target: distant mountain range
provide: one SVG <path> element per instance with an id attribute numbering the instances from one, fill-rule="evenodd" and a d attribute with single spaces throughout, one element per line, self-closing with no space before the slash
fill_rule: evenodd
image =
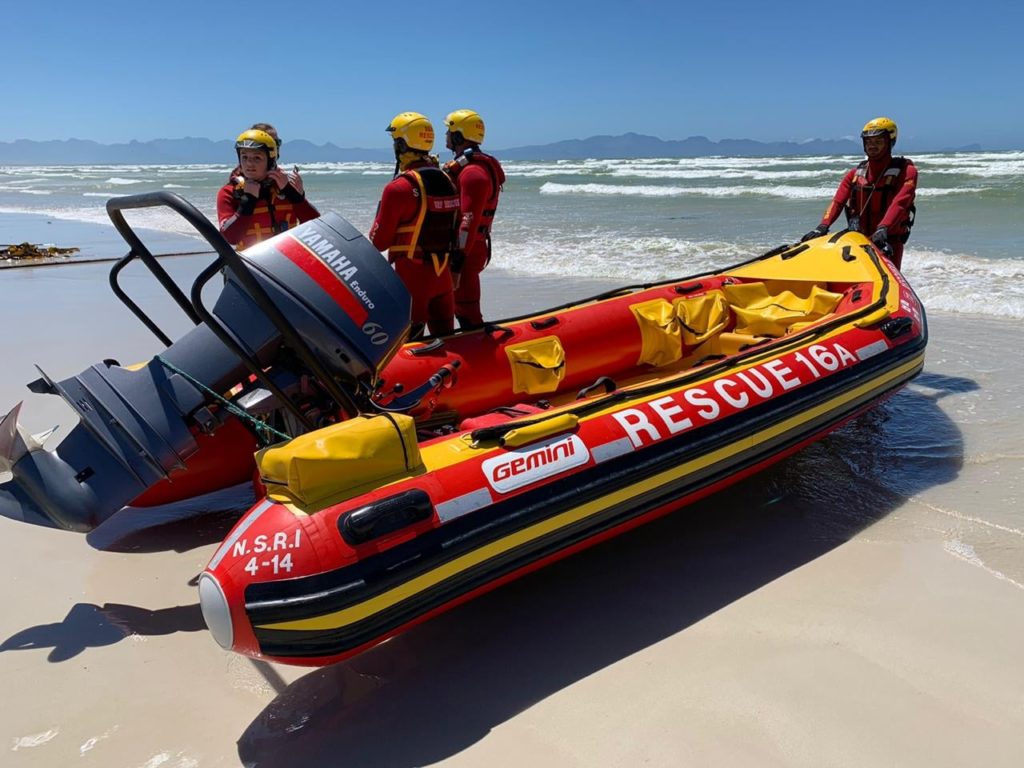
<path id="1" fill-rule="evenodd" d="M 635 133 L 628 133 L 617 136 L 595 136 L 585 139 L 566 140 L 548 144 L 493 150 L 500 159 L 549 161 L 588 159 L 724 156 L 780 156 L 842 154 L 859 154 L 862 150 L 859 142 L 845 139 L 816 139 L 804 142 L 763 142 L 747 139 L 724 139 L 716 142 L 700 135 L 681 140 L 667 140 Z M 127 164 L 232 164 L 234 155 L 232 141 L 188 137 L 179 139 L 162 139 L 114 144 L 106 144 L 80 139 L 40 141 L 22 139 L 11 142 L 0 142 L 0 165 Z M 394 158 L 389 147 L 371 149 L 339 147 L 331 143 L 319 145 L 300 139 L 285 142 L 282 158 L 288 163 L 371 161 L 390 162 Z M 900 147 L 906 151 L 982 151 L 980 144 L 956 147 Z"/>

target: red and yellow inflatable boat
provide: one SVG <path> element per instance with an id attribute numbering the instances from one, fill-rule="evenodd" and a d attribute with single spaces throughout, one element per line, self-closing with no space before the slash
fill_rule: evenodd
<path id="1" fill-rule="evenodd" d="M 216 552 L 199 580 L 200 601 L 207 624 L 221 647 L 290 664 L 319 665 L 333 663 L 503 583 L 694 501 L 793 453 L 894 392 L 922 370 L 927 334 L 924 312 L 911 287 L 861 234 L 846 233 L 782 249 L 721 273 L 638 287 L 427 343 L 405 345 L 385 367 L 374 414 L 356 416 L 259 451 L 256 462 L 267 493 L 240 521 Z"/>

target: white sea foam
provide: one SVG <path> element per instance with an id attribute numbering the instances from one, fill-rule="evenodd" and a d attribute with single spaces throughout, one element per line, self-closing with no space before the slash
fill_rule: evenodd
<path id="1" fill-rule="evenodd" d="M 1024 319 L 1024 259 L 985 259 L 968 255 L 911 247 L 905 253 L 903 259 L 904 273 L 927 309 Z"/>
<path id="2" fill-rule="evenodd" d="M 731 172 L 770 173 L 774 169 L 805 165 L 808 171 L 816 173 L 845 170 L 851 166 L 851 161 L 840 157 L 805 158 L 745 158 L 701 157 L 697 158 L 666 158 L 541 162 L 513 161 L 505 163 L 506 172 L 510 175 L 579 175 L 584 174 L 643 175 L 661 171 L 667 172 L 706 173 L 713 171 L 719 176 L 724 171 Z M 784 169 L 773 172 L 785 173 Z"/>
<path id="3" fill-rule="evenodd" d="M 963 165 L 948 167 L 931 168 L 922 165 L 918 170 L 923 174 L 975 176 L 981 178 L 1024 177 L 1024 160 L 1020 161 L 992 163 L 985 165 Z"/>
<path id="4" fill-rule="evenodd" d="M 110 738 L 119 728 L 118 724 L 113 726 L 113 727 L 107 730 L 100 735 L 95 737 L 91 737 L 84 742 L 82 744 L 79 749 L 80 756 L 84 756 L 88 752 L 95 748 L 100 741 Z"/>
<path id="5" fill-rule="evenodd" d="M 495 265 L 521 274 L 616 280 L 625 283 L 642 283 L 721 269 L 751 258 L 770 249 L 774 244 L 684 240 L 666 237 L 628 237 L 607 234 L 592 236 L 557 236 L 547 240 L 518 240 L 502 242 L 493 255 Z M 904 255 L 904 272 L 927 309 L 1001 317 L 1024 318 L 1024 259 L 994 260 L 959 254 L 911 247 Z"/>
<path id="6" fill-rule="evenodd" d="M 54 179 L 62 179 L 66 178 L 79 179 L 89 178 L 86 173 L 74 171 L 55 171 L 51 169 L 32 169 L 30 174 L 33 178 Z M 22 171 L 27 170 L 23 168 L 17 168 Z"/>
<path id="7" fill-rule="evenodd" d="M 954 165 L 972 165 L 989 162 L 1024 161 L 1024 151 L 1006 151 L 1008 152 L 950 153 L 937 153 L 920 156 L 915 162 L 919 164 Z"/>
<path id="8" fill-rule="evenodd" d="M 17 751 L 21 749 L 37 747 L 47 743 L 56 737 L 59 733 L 59 729 L 56 727 L 43 732 L 31 735 L 19 737 L 15 737 L 12 744 L 11 751 Z"/>
<path id="9" fill-rule="evenodd" d="M 545 182 L 540 189 L 540 194 L 553 195 L 587 195 L 649 197 L 674 197 L 693 196 L 716 197 L 734 197 L 746 195 L 754 195 L 796 199 L 826 199 L 832 197 L 836 190 L 835 186 L 755 185 L 708 186 L 686 187 L 666 185 L 618 185 L 594 183 L 580 184 L 566 184 L 555 182 Z M 987 190 L 983 187 L 954 187 L 946 188 L 924 187 L 917 191 L 918 196 L 927 197 L 981 193 Z"/>
<path id="10" fill-rule="evenodd" d="M 509 176 L 538 177 L 561 175 L 607 175 L 619 177 L 672 178 L 751 178 L 765 180 L 811 178 L 840 174 L 862 160 L 855 156 L 828 156 L 824 157 L 760 158 L 711 157 L 568 161 L 540 163 L 519 161 L 506 163 Z M 967 175 L 982 178 L 1011 178 L 1024 176 L 1024 152 L 1003 153 L 965 153 L 957 155 L 922 155 L 915 161 L 922 173 L 929 175 Z"/>
<path id="11" fill-rule="evenodd" d="M 768 250 L 784 238 L 805 230 L 820 211 L 818 204 L 830 199 L 842 174 L 861 159 L 855 156 L 771 158 L 648 158 L 620 160 L 517 161 L 504 163 L 510 180 L 500 206 L 495 234 L 494 264 L 527 274 L 609 279 L 625 283 L 644 282 L 723 268 Z M 1008 245 L 1021 230 L 1017 220 L 1008 220 L 1003 231 L 994 231 L 974 214 L 987 201 L 1013 207 L 1024 193 L 1024 152 L 925 155 L 915 158 L 923 172 L 919 207 L 960 222 L 965 231 L 958 241 L 978 244 L 973 254 L 939 250 L 934 218 L 923 214 L 904 261 L 908 276 L 928 308 L 1024 319 L 1024 263 Z M 100 199 L 110 196 L 120 180 L 137 189 L 182 189 L 214 221 L 215 194 L 230 170 L 228 165 L 96 166 L 0 168 L 0 212 L 26 213 L 111 226 Z M 392 164 L 381 162 L 303 163 L 307 189 L 321 211 L 339 210 L 362 232 L 369 227 L 381 187 L 375 178 L 392 174 Z M 133 226 L 195 237 L 194 231 L 179 215 L 165 208 L 128 211 Z M 955 186 L 958 173 L 970 186 Z"/>
<path id="12" fill-rule="evenodd" d="M 332 162 L 302 163 L 299 167 L 304 179 L 316 179 L 326 177 L 343 177 L 351 175 L 364 176 L 375 176 L 392 175 L 394 170 L 393 164 L 377 162 L 361 161 L 351 161 L 347 162 Z M 291 165 L 284 161 L 283 166 L 290 169 Z"/>
<path id="13" fill-rule="evenodd" d="M 579 278 L 608 279 L 631 283 L 646 282 L 714 270 L 750 258 L 752 251 L 747 247 L 734 243 L 707 241 L 692 241 L 666 237 L 626 237 L 612 234 L 596 235 L 566 235 L 550 240 L 531 240 L 507 242 L 495 250 L 494 264 L 514 272 L 532 275 L 562 276 Z"/>
<path id="14" fill-rule="evenodd" d="M 198 760 L 189 756 L 182 752 L 178 752 L 174 756 L 167 752 L 162 752 L 152 756 L 143 764 L 141 768 L 196 768 L 200 764 Z"/>
<path id="15" fill-rule="evenodd" d="M 837 172 L 829 169 L 809 170 L 772 171 L 750 169 L 699 169 L 625 168 L 612 171 L 611 175 L 618 177 L 660 178 L 677 179 L 733 179 L 780 180 L 813 179 L 837 176 Z"/>
<path id="16" fill-rule="evenodd" d="M 981 187 L 955 187 L 947 188 L 925 187 L 918 187 L 916 194 L 917 197 L 934 197 L 952 195 L 971 195 L 985 192 L 987 188 Z"/>
<path id="17" fill-rule="evenodd" d="M 540 189 L 540 194 L 555 195 L 588 195 L 658 197 L 702 196 L 707 197 L 734 197 L 748 195 L 756 195 L 795 199 L 829 198 L 834 194 L 835 188 L 831 186 L 826 187 L 768 186 L 723 186 L 689 187 L 650 185 L 616 185 L 589 183 L 585 184 L 562 184 L 555 182 L 546 182 Z"/>
<path id="18" fill-rule="evenodd" d="M 1004 573 L 986 564 L 978 555 L 973 546 L 958 539 L 944 542 L 944 548 L 946 552 L 974 566 L 979 568 L 1000 580 L 1007 582 L 1020 589 L 1024 589 L 1024 584 L 1018 582 Z"/>
<path id="19" fill-rule="evenodd" d="M 520 168 L 513 166 L 504 168 L 507 177 L 540 178 L 555 176 L 594 175 L 594 170 L 587 168 L 578 168 L 551 166 L 527 168 Z"/>
<path id="20" fill-rule="evenodd" d="M 141 228 L 191 237 L 198 237 L 197 233 L 181 216 L 167 208 L 146 208 L 126 211 L 124 215 L 133 228 Z M 110 220 L 103 206 L 92 204 L 88 207 L 56 207 L 43 209 L 8 206 L 0 206 L 0 213 L 43 215 L 62 220 L 111 226 Z M 215 215 L 210 207 L 197 206 L 212 221 L 216 221 Z M 98 197 L 110 197 L 104 193 Z"/>

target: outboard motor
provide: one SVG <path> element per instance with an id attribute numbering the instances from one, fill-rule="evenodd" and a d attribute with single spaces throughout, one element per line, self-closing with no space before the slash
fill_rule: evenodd
<path id="1" fill-rule="evenodd" d="M 78 414 L 80 422 L 52 452 L 16 424 L 20 403 L 0 423 L 0 470 L 13 472 L 13 479 L 0 485 L 0 514 L 24 521 L 81 531 L 90 530 L 155 484 L 186 468 L 186 461 L 198 450 L 197 434 L 213 434 L 230 419 L 240 418 L 259 435 L 263 424 L 294 435 L 355 414 L 367 407 L 379 372 L 400 347 L 409 333 L 411 300 L 404 286 L 378 251 L 342 217 L 331 212 L 236 254 L 206 217 L 185 200 L 166 191 L 110 199 L 107 213 L 132 250 L 111 270 L 111 286 L 117 295 L 168 347 L 143 366 L 129 369 L 108 360 L 60 382 L 45 375 L 28 386 L 32 391 L 61 395 Z M 122 210 L 166 205 L 185 217 L 215 249 L 219 257 L 199 275 L 186 297 L 125 221 Z M 197 326 L 174 344 L 120 288 L 117 275 L 133 258 L 143 261 Z M 224 273 L 224 287 L 211 311 L 202 304 L 202 287 Z"/>

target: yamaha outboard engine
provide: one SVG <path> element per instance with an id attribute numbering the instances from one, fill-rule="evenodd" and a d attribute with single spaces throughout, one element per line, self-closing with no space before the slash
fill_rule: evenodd
<path id="1" fill-rule="evenodd" d="M 18 406 L 0 422 L 0 470 L 13 472 L 13 479 L 0 485 L 0 514 L 25 521 L 81 531 L 90 530 L 159 481 L 173 476 L 197 450 L 197 433 L 212 434 L 228 420 L 239 416 L 257 433 L 266 421 L 293 435 L 357 413 L 367 406 L 379 371 L 404 342 L 409 330 L 410 296 L 382 255 L 342 217 L 331 212 L 237 254 L 199 210 L 175 194 L 160 192 L 111 199 L 106 209 L 132 250 L 110 272 L 113 291 L 168 347 L 144 366 L 128 369 L 107 360 L 61 382 L 44 376 L 28 386 L 32 391 L 60 394 L 77 413 L 81 421 L 52 452 L 17 425 Z M 124 209 L 167 205 L 186 218 L 215 249 L 219 257 L 199 275 L 186 297 L 124 220 Z M 174 344 L 121 289 L 117 277 L 134 258 L 143 261 L 197 326 Z M 211 310 L 202 305 L 203 286 L 224 274 L 224 288 Z"/>

